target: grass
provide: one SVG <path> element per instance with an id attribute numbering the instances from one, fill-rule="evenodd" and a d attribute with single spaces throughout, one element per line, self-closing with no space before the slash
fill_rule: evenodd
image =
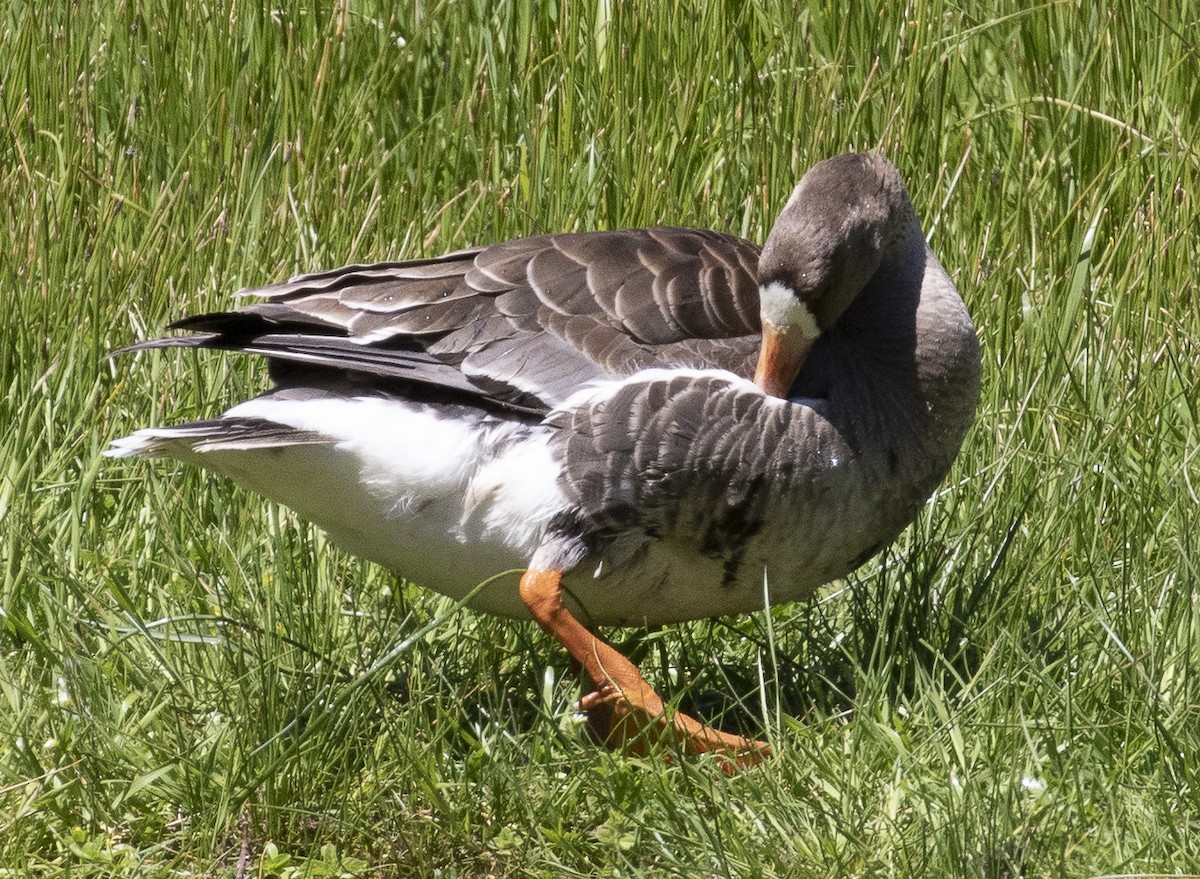
<path id="1" fill-rule="evenodd" d="M 1157 2 L 1003 4 L 989 11 L 933 0 L 856 11 L 838 3 L 697 4 L 432 2 L 393 13 L 373 2 L 197 3 L 13 4 L 0 14 L 0 199 L 10 208 L 0 236 L 0 700 L 0 875 L 446 876 L 590 875 L 1086 877 L 1200 874 L 1200 551 L 1197 270 L 1200 266 L 1200 59 L 1196 11 Z M 683 705 L 726 712 L 726 723 L 774 736 L 779 757 L 729 780 L 704 762 L 640 761 L 588 747 L 569 709 L 579 690 L 559 649 L 533 627 L 479 617 L 341 553 L 294 517 L 203 473 L 99 458 L 107 442 L 139 426 L 209 415 L 264 386 L 259 364 L 215 356 L 104 357 L 189 311 L 225 306 L 229 290 L 353 260 L 413 257 L 531 232 L 672 223 L 717 227 L 761 240 L 800 174 L 822 156 L 880 147 L 904 172 L 931 240 L 974 313 L 985 352 L 980 418 L 944 488 L 886 554 L 806 606 L 628 636 L 648 675 Z"/>

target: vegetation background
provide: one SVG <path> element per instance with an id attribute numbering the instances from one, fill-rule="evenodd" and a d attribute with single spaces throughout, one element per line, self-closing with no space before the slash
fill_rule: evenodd
<path id="1" fill-rule="evenodd" d="M 455 2 L 140 0 L 16 3 L 0 12 L 0 387 L 0 867 L 2 876 L 893 876 L 1066 877 L 1200 874 L 1200 614 L 1198 360 L 1200 11 L 1168 0 L 951 2 Z M 589 746 L 571 710 L 579 691 L 560 650 L 533 626 L 479 617 L 328 547 L 320 532 L 209 474 L 99 457 L 107 442 L 139 426 L 206 416 L 264 386 L 261 364 L 215 355 L 105 356 L 188 312 L 228 306 L 229 291 L 344 262 L 414 257 L 529 233 L 665 223 L 714 227 L 762 240 L 802 171 L 830 153 L 881 148 L 904 171 L 930 239 L 976 316 L 985 356 L 980 419 L 945 487 L 891 550 L 810 605 L 645 633 L 614 633 L 677 702 L 774 740 L 778 757 L 728 780 L 705 761 L 636 760 Z"/>

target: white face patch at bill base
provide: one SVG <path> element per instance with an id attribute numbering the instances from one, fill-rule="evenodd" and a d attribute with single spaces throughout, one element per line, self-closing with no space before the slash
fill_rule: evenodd
<path id="1" fill-rule="evenodd" d="M 791 288 L 778 281 L 774 281 L 759 287 L 761 317 L 776 328 L 783 331 L 795 328 L 806 338 L 811 340 L 817 338 L 821 332 L 813 313 Z"/>

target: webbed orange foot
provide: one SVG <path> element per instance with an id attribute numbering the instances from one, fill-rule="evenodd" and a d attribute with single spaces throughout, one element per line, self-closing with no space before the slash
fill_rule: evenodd
<path id="1" fill-rule="evenodd" d="M 704 724 L 689 715 L 668 710 L 651 689 L 652 700 L 643 701 L 625 695 L 614 683 L 608 682 L 583 697 L 580 704 L 588 719 L 589 726 L 594 735 L 608 747 L 643 757 L 660 744 L 668 744 L 690 754 L 711 753 L 715 755 L 723 771 L 730 775 L 740 769 L 758 764 L 771 754 L 770 746 L 764 742 L 725 732 Z"/>
<path id="2" fill-rule="evenodd" d="M 540 626 L 558 640 L 596 683 L 597 689 L 582 697 L 581 707 L 588 716 L 591 728 L 609 747 L 622 749 L 637 755 L 647 755 L 658 743 L 667 743 L 690 754 L 713 753 L 727 775 L 760 762 L 772 752 L 766 743 L 723 732 L 680 712 L 671 712 L 630 660 L 586 629 L 561 603 L 561 572 L 531 568 L 520 580 L 521 597 Z"/>

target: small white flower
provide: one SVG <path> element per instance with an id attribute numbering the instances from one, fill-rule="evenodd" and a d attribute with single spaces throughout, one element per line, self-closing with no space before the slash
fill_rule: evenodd
<path id="1" fill-rule="evenodd" d="M 1023 776 L 1021 780 L 1021 785 L 1023 789 L 1039 793 L 1046 789 L 1046 785 L 1043 780 L 1029 776 Z"/>

